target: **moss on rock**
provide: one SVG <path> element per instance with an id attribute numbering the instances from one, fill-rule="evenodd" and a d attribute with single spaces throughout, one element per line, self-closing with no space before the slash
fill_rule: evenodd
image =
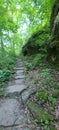
<path id="1" fill-rule="evenodd" d="M 59 89 L 56 89 L 52 92 L 52 96 L 55 98 L 59 98 Z"/>
<path id="2" fill-rule="evenodd" d="M 39 53 L 44 53 L 45 55 L 46 51 L 46 43 L 45 45 L 46 40 L 49 36 L 49 30 L 42 29 L 44 30 L 40 30 L 32 35 L 28 40 L 26 44 L 23 46 L 22 51 L 22 52 L 24 56 L 29 55 L 31 55 Z M 45 49 L 42 49 L 43 48 Z"/>
<path id="3" fill-rule="evenodd" d="M 50 130 L 56 130 L 56 128 L 52 127 L 50 127 Z"/>
<path id="4" fill-rule="evenodd" d="M 47 120 L 52 121 L 53 119 L 53 115 L 52 115 L 47 112 L 45 111 L 47 110 L 45 110 L 37 104 L 29 101 L 28 100 L 27 105 L 32 114 L 34 118 L 38 120 L 40 123 L 41 121 L 44 122 Z"/>

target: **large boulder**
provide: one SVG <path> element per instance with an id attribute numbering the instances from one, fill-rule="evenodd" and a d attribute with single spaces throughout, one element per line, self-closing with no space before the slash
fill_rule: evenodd
<path id="1" fill-rule="evenodd" d="M 42 49 L 40 51 L 40 48 L 43 48 L 45 47 L 45 44 L 44 44 L 46 40 L 49 33 L 50 32 L 45 30 L 41 30 L 32 35 L 24 46 L 23 45 L 22 52 L 24 56 L 26 55 L 30 55 L 35 54 L 41 51 L 42 53 Z M 43 38 L 43 36 L 44 36 L 44 37 Z"/>
<path id="2" fill-rule="evenodd" d="M 52 60 L 54 62 L 58 62 L 59 58 L 58 54 L 59 56 L 59 0 L 56 0 L 52 10 L 50 23 L 51 31 L 51 35 L 48 41 L 48 50 L 47 48 L 48 52 L 48 59 L 49 57 L 51 61 Z"/>

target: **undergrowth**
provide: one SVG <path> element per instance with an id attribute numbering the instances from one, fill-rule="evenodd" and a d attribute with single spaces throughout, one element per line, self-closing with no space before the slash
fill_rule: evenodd
<path id="1" fill-rule="evenodd" d="M 2 57 L 1 53 L 0 56 L 0 96 L 3 96 L 3 89 L 6 85 L 6 84 L 9 80 L 11 77 L 12 79 L 13 69 L 15 65 L 15 62 L 14 55 L 9 54 L 11 53 L 6 54 L 6 52 L 4 57 Z"/>
<path id="2" fill-rule="evenodd" d="M 43 64 L 43 60 L 46 56 L 46 54 L 43 54 L 39 53 L 41 54 L 37 53 L 39 54 L 33 55 L 28 59 L 28 57 L 26 57 L 24 58 L 24 62 L 26 69 L 27 72 L 29 69 L 35 69 L 37 67 L 42 67 L 47 65 L 44 63 Z"/>
<path id="3" fill-rule="evenodd" d="M 34 103 L 39 104 L 39 109 L 41 106 L 41 108 L 46 110 L 46 111 L 52 115 L 53 115 L 53 111 L 55 114 L 55 106 L 59 106 L 57 104 L 57 102 L 59 98 L 59 84 L 57 84 L 57 80 L 55 81 L 54 82 L 54 77 L 53 72 L 55 71 L 53 67 L 46 62 L 46 55 L 44 54 L 38 54 L 34 55 L 30 57 L 26 57 L 24 58 L 25 60 L 25 72 L 28 73 L 27 76 L 29 75 L 30 85 L 32 85 L 32 82 L 34 87 L 36 86 L 37 88 L 37 90 L 35 94 L 33 95 L 35 96 L 31 95 L 33 96 L 28 99 L 33 102 L 34 104 L 36 104 Z M 55 119 L 52 119 L 54 120 L 50 122 L 47 118 L 43 123 L 41 119 L 41 125 L 43 129 L 44 130 L 48 130 L 46 129 L 53 130 L 55 129 L 56 130 L 56 128 L 54 128 L 54 121 L 57 124 L 55 121 Z M 36 126 L 37 124 L 38 126 L 39 122 L 38 118 L 34 118 L 34 122 Z M 56 74 L 57 76 L 57 71 Z M 35 78 L 38 77 L 37 79 Z M 37 73 L 34 73 L 35 72 Z"/>

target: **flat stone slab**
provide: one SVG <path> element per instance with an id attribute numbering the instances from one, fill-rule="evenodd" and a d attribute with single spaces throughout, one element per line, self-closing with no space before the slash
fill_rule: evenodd
<path id="1" fill-rule="evenodd" d="M 22 79 L 16 79 L 15 82 L 15 84 L 24 84 L 24 81 L 26 80 Z"/>
<path id="2" fill-rule="evenodd" d="M 20 74 L 24 74 L 24 71 L 22 70 L 18 70 L 15 72 L 18 76 Z"/>
<path id="3" fill-rule="evenodd" d="M 24 64 L 20 63 L 19 64 L 18 62 L 17 67 L 24 67 Z"/>
<path id="4" fill-rule="evenodd" d="M 5 100 L 1 100 L 0 103 L 0 127 L 4 126 L 8 126 L 21 125 L 26 122 L 26 119 L 24 113 L 22 111 L 21 105 L 19 103 L 16 99 L 3 99 Z"/>
<path id="5" fill-rule="evenodd" d="M 21 57 L 16 57 L 15 59 L 18 61 L 22 61 Z"/>
<path id="6" fill-rule="evenodd" d="M 23 72 L 19 73 L 18 71 L 18 73 L 16 72 L 14 77 L 16 78 L 14 79 L 21 78 L 19 79 L 25 78 L 25 76 Z"/>
<path id="7" fill-rule="evenodd" d="M 15 79 L 24 79 L 26 77 L 23 75 L 17 75 L 16 74 Z"/>
<path id="8" fill-rule="evenodd" d="M 27 87 L 27 86 L 23 84 L 24 85 L 21 84 L 19 85 L 15 85 L 7 87 L 5 91 L 7 93 L 5 94 L 12 93 L 20 93 L 26 89 Z"/>
<path id="9" fill-rule="evenodd" d="M 8 86 L 12 86 L 17 85 L 24 84 L 25 80 L 23 79 L 15 79 L 17 80 L 13 80 L 11 81 L 13 82 L 9 81 Z"/>
<path id="10" fill-rule="evenodd" d="M 4 128 L 0 127 L 2 128 L 0 130 L 30 130 L 30 129 L 25 127 L 25 128 L 20 127 L 22 126 L 16 126 L 16 127 Z"/>
<path id="11" fill-rule="evenodd" d="M 24 70 L 24 67 L 16 67 L 13 69 L 18 70 Z"/>

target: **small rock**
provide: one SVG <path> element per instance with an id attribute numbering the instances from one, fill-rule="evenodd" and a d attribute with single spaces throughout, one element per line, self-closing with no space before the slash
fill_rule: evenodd
<path id="1" fill-rule="evenodd" d="M 30 95 L 35 93 L 37 91 L 32 89 L 33 88 L 27 88 L 22 94 L 22 102 L 25 103 L 26 103 L 26 102 Z"/>

